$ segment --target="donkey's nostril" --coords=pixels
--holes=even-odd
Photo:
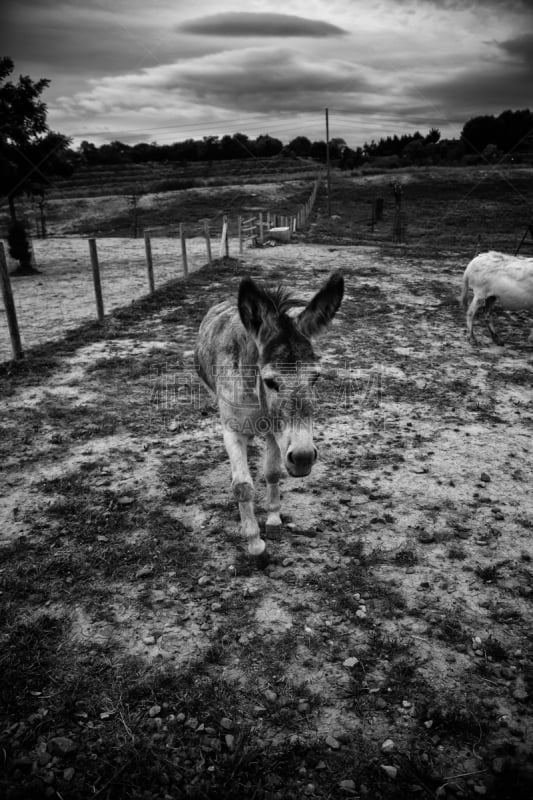
[[[288,463],[294,464],[294,459],[292,453],[293,452],[289,450],[287,453],[287,460],[290,462]]]

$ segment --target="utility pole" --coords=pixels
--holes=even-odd
[[[329,137],[329,113],[327,108],[325,109],[326,131],[326,171],[327,193],[327,213],[328,219],[331,215],[330,190],[330,160]]]

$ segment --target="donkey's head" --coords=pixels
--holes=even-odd
[[[240,286],[238,304],[241,321],[254,340],[258,351],[258,381],[257,392],[264,415],[262,419],[266,432],[271,432],[276,439],[289,474],[295,477],[309,474],[317,457],[317,450],[313,443],[313,385],[320,373],[319,359],[314,350],[312,340],[326,328],[339,308],[344,293],[344,282],[340,273],[335,272],[298,315],[288,313],[302,303],[293,299],[285,289],[269,291],[262,288],[249,278],[243,279]]]

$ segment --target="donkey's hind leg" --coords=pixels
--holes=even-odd
[[[266,438],[265,461],[264,471],[267,488],[267,512],[266,529],[267,537],[273,539],[279,539],[281,536],[281,519],[280,515],[281,503],[279,486],[279,482],[282,472],[282,466],[281,453],[278,445],[272,433],[267,433]]]
[[[264,557],[265,543],[260,537],[258,524],[254,512],[254,487],[247,460],[247,447],[251,437],[225,427],[224,432],[224,442],[230,460],[232,477],[232,489],[238,504],[240,515],[242,532],[248,541],[248,548],[249,554],[255,557]]]

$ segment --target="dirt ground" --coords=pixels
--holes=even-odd
[[[302,754],[320,745],[320,759],[301,756],[284,792],[275,781],[249,797],[459,797],[526,798],[533,784],[531,604],[533,504],[531,492],[533,355],[527,317],[503,315],[497,320],[506,346],[494,346],[480,327],[478,349],[466,342],[463,313],[456,304],[464,265],[452,253],[435,259],[385,253],[376,248],[294,244],[245,252],[241,260],[197,273],[175,303],[171,293],[139,314],[118,316],[104,334],[62,349],[44,373],[6,374],[3,420],[5,480],[0,499],[1,579],[9,612],[4,642],[17,622],[36,620],[42,613],[65,620],[61,650],[103,647],[111,664],[133,655],[148,669],[161,664],[179,676],[203,665],[217,691],[232,691],[232,705],[219,708],[229,722],[221,736],[223,752],[236,746],[230,735],[243,728],[259,762],[281,749]],[[262,573],[249,567],[230,490],[229,471],[214,408],[195,379],[192,358],[197,326],[208,305],[235,290],[244,272],[272,284],[283,282],[307,298],[335,268],[344,271],[346,300],[321,345],[323,376],[317,388],[316,441],[321,457],[309,478],[282,481],[283,538],[269,543],[272,564]],[[73,723],[45,722],[33,738],[16,732],[27,720],[13,711],[8,719],[17,759],[30,759],[34,779],[45,780],[65,798],[83,797],[92,767],[81,758],[90,724],[102,729],[117,708],[86,712]],[[162,690],[139,703],[139,716],[159,720],[155,732],[168,742],[187,701]],[[167,770],[171,782],[146,797],[227,796],[216,781],[220,755],[212,756],[208,744],[198,771],[209,771],[213,794],[193,794],[188,769]],[[187,735],[199,738],[201,725],[219,730],[206,703],[192,718]],[[51,750],[48,742],[60,734],[75,742],[78,762]],[[260,445],[254,451],[259,519],[264,524]],[[22,766],[15,774],[8,756],[8,786],[28,781]],[[41,678],[36,703],[41,710],[57,701],[44,699],[46,681]],[[23,591],[13,575],[34,579],[34,588]],[[101,563],[118,552],[121,559],[111,571]],[[281,771],[269,760],[262,780]],[[38,747],[54,757],[40,767]]]

